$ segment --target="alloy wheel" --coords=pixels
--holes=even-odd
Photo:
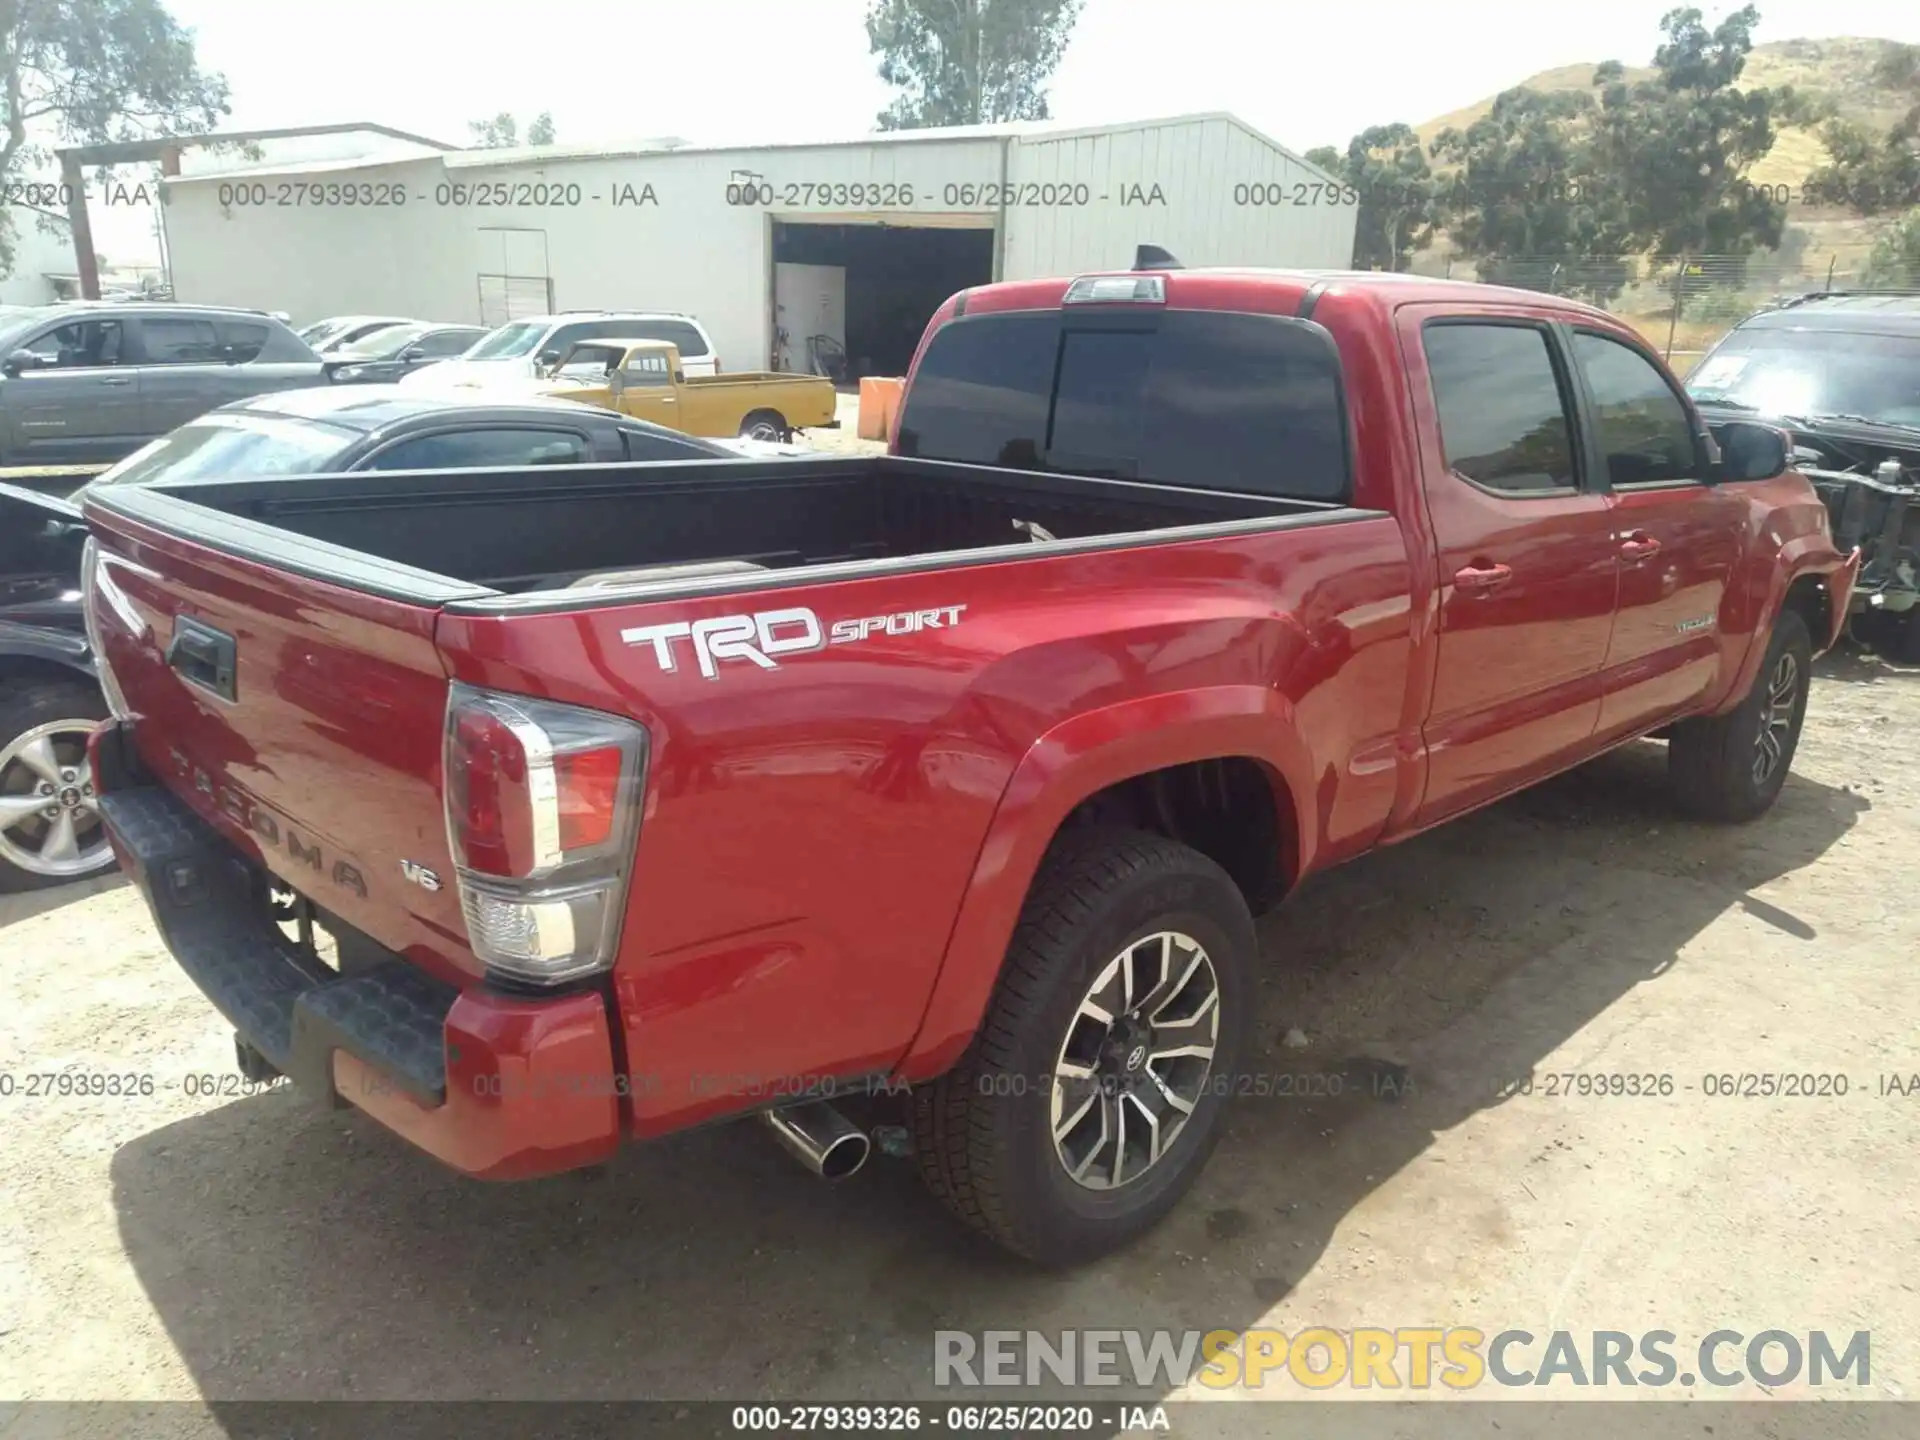
[[[0,858],[31,875],[59,879],[79,878],[107,868],[113,863],[112,851],[100,819],[92,777],[86,754],[86,741],[95,721],[71,718],[39,725],[15,737],[0,753]]]

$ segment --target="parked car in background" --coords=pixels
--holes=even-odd
[[[607,411],[536,396],[517,400],[473,392],[419,393],[392,386],[323,386],[265,396],[220,408],[154,442],[88,482],[83,491],[169,480],[383,471],[735,458],[736,452],[719,444]]]
[[[1795,466],[1812,481],[1827,507],[1836,542],[1843,550],[1862,549],[1862,566],[1851,609],[1884,628],[1896,658],[1920,664],[1920,293],[1816,292],[1754,315],[1730,331],[1696,366],[1685,383],[1693,400],[1709,417],[1756,416],[1788,429],[1795,446]]]
[[[354,344],[386,328],[419,322],[404,317],[354,316],[339,316],[313,323],[298,332],[301,338],[318,353],[327,354],[344,346]]]
[[[167,303],[70,302],[0,319],[0,465],[54,465],[113,461],[214,407],[258,393],[313,385],[325,380],[321,359],[282,322],[262,312]]]
[[[679,348],[685,373],[711,375],[720,372],[720,362],[707,332],[697,319],[683,315],[648,312],[592,311],[522,319],[502,324],[458,360],[420,369],[401,383],[411,386],[510,386],[542,377],[556,367],[576,342],[592,339],[633,338],[666,340]]]
[[[543,393],[607,408],[696,435],[742,437],[771,442],[790,440],[796,428],[836,427],[837,394],[826,377],[768,372],[733,372],[717,375],[686,375],[677,347],[666,341],[623,338],[578,342],[564,355],[548,380],[534,384]]]
[[[115,864],[95,807],[85,748],[86,732],[109,712],[96,679],[81,604],[81,559],[87,534],[80,511],[69,502],[0,483],[0,892],[38,888],[103,872]]]
[[[484,327],[412,322],[383,328],[350,345],[335,348],[326,355],[329,378],[335,383],[391,383],[425,366],[461,355],[488,334]]]

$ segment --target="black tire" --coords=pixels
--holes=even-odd
[[[1722,715],[1685,720],[1674,727],[1669,750],[1669,774],[1681,809],[1699,818],[1732,822],[1753,820],[1772,806],[1788,774],[1802,728],[1811,678],[1812,646],[1806,623],[1796,611],[1785,610],[1777,617],[1765,656],[1750,690],[1736,708]],[[1771,734],[1779,753],[1769,769],[1760,774],[1763,732]],[[1777,693],[1784,667],[1790,661],[1792,669],[1791,685],[1784,697]]]
[[[1012,1252],[1047,1266],[1067,1266],[1091,1261],[1132,1241],[1168,1214],[1197,1177],[1218,1138],[1221,1114],[1245,1049],[1255,994],[1252,976],[1257,947],[1251,915],[1239,890],[1221,867],[1194,850],[1150,833],[1101,828],[1062,840],[1043,864],[1027,899],[982,1028],[956,1069],[913,1094],[913,1132],[920,1172],[934,1194],[965,1222]],[[1054,1069],[1074,1027],[1096,1023],[1076,1019],[1092,984],[1123,951],[1165,930],[1192,938],[1210,959],[1219,1019],[1210,1069],[1198,1083],[1192,1111],[1158,1160],[1109,1189],[1087,1189],[1072,1177],[1054,1139],[1051,1111]]]
[[[21,682],[0,682],[0,799],[26,794],[35,781],[24,764],[5,759],[17,741],[35,729],[65,721],[92,722],[107,717],[108,707],[98,688],[82,680],[34,679]],[[89,867],[67,874],[39,873],[15,863],[6,853],[7,847],[28,847],[33,839],[16,827],[0,835],[0,892],[33,890],[58,885],[104,873],[116,863],[110,849],[102,844],[99,855]],[[97,835],[97,819],[83,821],[88,838]],[[72,752],[71,740],[61,742],[63,749]]]
[[[785,442],[792,438],[792,430],[782,413],[768,409],[761,409],[750,413],[743,419],[739,433],[741,438],[758,439],[773,442]]]

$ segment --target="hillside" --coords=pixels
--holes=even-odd
[[[1758,303],[1767,291],[1805,289],[1831,278],[1843,284],[1863,263],[1885,221],[1863,219],[1843,209],[1802,205],[1799,192],[1808,174],[1827,161],[1827,150],[1813,129],[1785,127],[1768,154],[1753,166],[1748,177],[1755,183],[1789,188],[1786,235],[1773,263],[1748,268],[1748,282],[1754,293],[1729,304]],[[1740,80],[1743,87],[1791,87],[1810,98],[1831,101],[1841,116],[1882,131],[1903,114],[1908,102],[1873,80],[1873,68],[1898,42],[1872,38],[1790,39],[1755,46]],[[1633,286],[1610,307],[1636,321],[1656,343],[1675,345],[1675,360],[1682,365],[1726,328],[1726,317],[1708,321],[1691,312],[1674,325],[1667,293]],[[1515,83],[1548,92],[1591,88],[1596,63],[1581,63],[1540,72]],[[1490,111],[1492,96],[1414,126],[1428,146],[1448,126],[1465,128]],[[1472,268],[1454,260],[1444,232],[1430,248],[1414,257],[1414,270],[1469,278]],[[1651,69],[1628,67],[1629,79],[1652,78]]]
[[[1874,66],[1897,42],[1872,38],[1790,39],[1755,46],[1740,83],[1752,87],[1789,86],[1816,99],[1831,100],[1842,116],[1877,129],[1885,129],[1905,110],[1902,102],[1871,78]],[[1814,132],[1789,127],[1781,132],[1772,151],[1755,165],[1750,177],[1757,183],[1785,183],[1797,190],[1809,172],[1826,160],[1825,149]],[[1590,89],[1597,63],[1583,63],[1546,70],[1515,83],[1542,91]],[[1429,144],[1448,126],[1464,128],[1491,110],[1492,96],[1415,126],[1423,141]],[[1628,67],[1629,79],[1651,79],[1651,69]]]

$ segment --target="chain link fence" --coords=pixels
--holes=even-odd
[[[1784,255],[1764,253],[1747,255],[1533,257],[1529,256],[1472,259],[1420,256],[1411,267],[1415,273],[1502,284],[1585,300],[1629,321],[1682,373],[1738,322],[1757,311],[1813,292],[1847,290],[1908,290],[1920,294],[1920,265],[1871,263],[1861,255]]]

